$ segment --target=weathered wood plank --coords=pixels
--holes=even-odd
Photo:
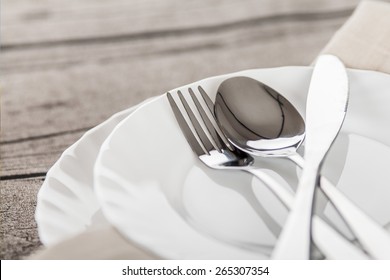
[[[0,259],[19,259],[27,256],[41,245],[37,231],[37,226],[34,217],[37,198],[37,193],[43,181],[43,178],[35,178],[37,179],[24,180],[1,181],[0,190],[1,199],[0,210],[0,233],[1,237],[0,248]]]
[[[3,95],[4,113],[11,117],[4,120],[3,141],[64,130],[92,126],[117,111],[132,105],[148,97],[153,96],[180,85],[212,75],[250,68],[309,64],[344,20],[341,18],[328,21],[312,22],[308,28],[306,22],[274,24],[260,28],[256,26],[246,30],[242,29],[210,34],[167,38],[128,43],[95,45],[85,48],[81,46],[68,48],[44,49],[29,51],[4,53],[2,66],[3,70]]]
[[[9,49],[6,45],[3,49],[3,62],[1,68],[5,73],[23,70],[39,70],[46,69],[52,65],[59,67],[66,67],[73,64],[77,64],[93,60],[106,61],[112,58],[137,57],[166,53],[171,49],[176,50],[189,51],[201,50],[205,47],[218,48],[226,46],[232,47],[243,44],[254,43],[264,40],[286,40],[286,34],[291,37],[298,33],[307,33],[307,37],[313,33],[328,27],[343,20],[350,14],[351,10],[345,10],[328,13],[310,13],[295,15],[284,15],[266,19],[262,18],[247,20],[203,28],[196,27],[184,29],[183,28],[154,33],[121,35],[116,37],[66,41],[54,42],[41,45],[23,45]]]
[[[88,1],[69,0],[65,2],[61,0],[39,1],[23,1],[6,0],[4,5],[8,10],[2,17],[4,24],[2,24],[2,39],[5,45],[11,45],[29,43],[40,43],[46,41],[55,41],[67,39],[103,37],[145,32],[151,30],[158,31],[180,27],[207,26],[257,17],[261,17],[278,14],[286,14],[319,11],[327,11],[349,9],[355,6],[360,1],[356,0],[321,0],[317,1],[297,0],[293,1],[275,0],[267,0],[263,1],[251,0],[240,1],[230,0],[177,1],[173,0],[158,1],[150,0],[127,1],[123,0],[109,1],[88,0]]]
[[[48,171],[48,167],[52,166],[59,157],[63,151],[80,138],[80,137],[87,129],[83,129],[57,135],[48,135],[47,137],[22,139],[21,141],[3,143],[0,147],[1,157],[1,180],[12,180],[20,178],[26,178],[40,176],[44,175]]]
[[[308,28],[306,22],[280,23],[267,26],[200,35],[166,38],[163,45],[159,39],[110,45],[100,44],[91,46],[83,51],[83,46],[68,48],[4,53],[2,67],[16,67],[3,72],[3,114],[8,117],[3,120],[2,142],[7,145],[1,145],[2,160],[2,176],[42,172],[46,172],[56,158],[55,154],[73,143],[78,138],[65,136],[55,137],[58,133],[70,131],[83,131],[97,124],[116,112],[136,104],[148,97],[160,94],[172,88],[210,76],[244,69],[290,65],[307,65],[311,62],[345,18],[321,21],[313,21]],[[43,141],[37,141],[41,135],[55,135]],[[24,63],[24,55],[32,57]]]

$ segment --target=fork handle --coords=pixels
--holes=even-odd
[[[390,259],[390,235],[388,231],[369,216],[349,199],[327,179],[321,175],[320,180],[320,187],[325,194],[334,205],[352,231],[368,253],[375,259]],[[298,166],[302,168],[305,160],[298,154],[288,157]]]
[[[369,259],[369,257],[362,251],[345,238],[319,217],[314,214],[312,225],[312,237],[315,244],[328,259]],[[287,208],[290,209],[294,202],[294,193],[284,187],[271,176],[264,172],[264,170],[259,168],[254,168],[245,170],[252,174],[266,185]]]

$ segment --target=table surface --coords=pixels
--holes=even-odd
[[[95,0],[4,0],[1,9],[1,125],[1,183],[0,230],[2,237],[0,251],[0,259],[22,259],[41,247],[34,218],[37,195],[47,172],[63,151],[88,130],[115,113],[138,103],[149,97],[161,94],[170,89],[207,77],[246,69],[274,67],[290,65],[309,65],[337,30],[351,14],[359,0],[262,0],[200,0],[164,0],[103,1]]]

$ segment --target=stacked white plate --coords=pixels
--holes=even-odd
[[[221,171],[208,169],[197,158],[188,145],[176,121],[165,96],[161,95],[127,110],[120,112],[88,132],[78,141],[66,150],[50,170],[39,193],[36,214],[40,238],[44,245],[52,245],[84,231],[91,227],[112,224],[126,237],[140,246],[166,259],[268,259],[287,214],[286,209],[261,182],[242,172]],[[382,225],[389,227],[390,217],[390,174],[389,170],[390,148],[390,76],[379,72],[348,70],[350,81],[350,102],[345,123],[324,165],[324,174],[354,202]],[[260,80],[280,92],[294,105],[303,116],[312,67],[285,67],[281,68],[250,70],[206,79],[177,89],[187,92],[188,87],[196,88],[200,84],[214,99],[216,90],[222,81],[231,76],[247,76]],[[291,163],[282,159],[256,159],[258,165],[268,169],[286,188],[295,188],[298,179],[297,170]],[[319,215],[351,240],[355,239],[337,213],[323,196],[319,196],[316,209]]]

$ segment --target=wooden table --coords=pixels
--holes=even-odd
[[[161,94],[168,90],[206,77],[245,69],[310,64],[336,31],[345,21],[359,1],[355,0],[262,0],[220,0],[164,0],[101,1],[95,0],[4,0],[1,9],[1,110],[1,222],[0,231],[2,236],[0,254],[1,259],[19,259],[27,256],[41,246],[34,217],[37,195],[46,173],[64,150],[73,143],[84,133],[116,112],[136,104],[149,97]]]

